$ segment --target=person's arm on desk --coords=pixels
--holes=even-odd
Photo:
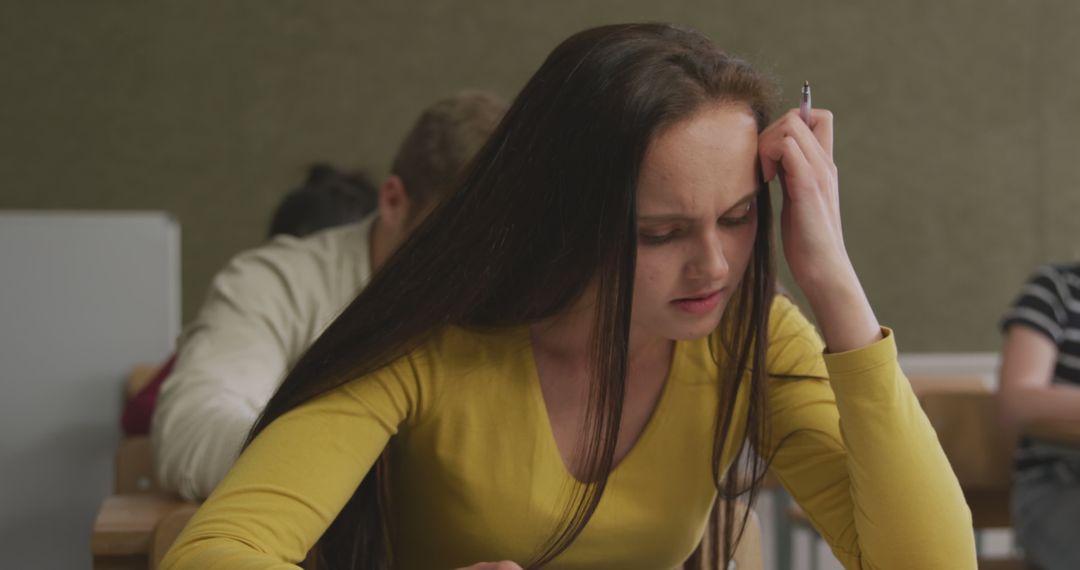
[[[277,387],[293,356],[304,348],[301,342],[305,320],[299,316],[297,296],[290,286],[288,273],[273,253],[276,246],[272,244],[238,256],[215,278],[208,297],[195,322],[189,326],[182,337],[176,367],[160,394],[151,429],[158,477],[162,486],[190,500],[205,499],[233,465],[253,423]]]
[[[1058,355],[1058,347],[1047,335],[1032,327],[1021,324],[1014,324],[1008,328],[1002,351],[998,397],[999,410],[1012,438],[1033,422],[1080,422],[1080,388],[1063,384],[1052,384]]]

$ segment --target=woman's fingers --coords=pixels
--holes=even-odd
[[[832,115],[823,109],[810,117],[815,123],[816,132],[803,122],[795,109],[787,113],[762,132],[759,139],[759,151],[764,179],[769,182],[783,169],[785,187],[793,187],[797,193],[805,185],[832,187],[837,174],[836,169],[828,150],[820,143],[824,140],[831,148],[832,130]]]
[[[831,159],[833,156],[833,144],[834,118],[831,111],[823,109],[812,109],[810,117],[809,127],[815,137],[827,156]]]
[[[813,137],[816,145],[805,145],[808,149],[812,147],[821,148],[821,155],[827,160],[831,161],[833,157],[833,143],[834,119],[831,111],[824,109],[815,109],[811,111],[809,123],[803,121],[798,109],[791,109],[775,121],[766,130],[779,131],[792,136],[800,134],[807,134]]]
[[[831,139],[831,117],[812,114],[811,119],[818,121],[817,126],[819,132],[815,133],[800,117],[797,110],[792,110],[783,115],[763,132],[760,137],[765,143],[776,138],[790,137],[795,139],[807,160],[813,166],[823,168],[832,164],[831,152],[822,146],[821,138]],[[827,110],[821,112],[828,114]]]
[[[766,181],[770,181],[779,171],[782,166],[784,172],[785,182],[789,182],[793,179],[801,180],[810,176],[813,169],[795,138],[788,136],[772,136],[761,141],[759,151],[761,156],[763,172]]]

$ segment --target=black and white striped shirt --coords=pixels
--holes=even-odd
[[[1080,385],[1080,264],[1066,265],[1045,265],[1035,271],[1001,321],[1002,331],[1015,324],[1027,326],[1045,335],[1054,342],[1059,350],[1052,383]],[[1021,469],[1055,459],[1054,447],[1038,445],[1024,438],[1017,453],[1017,467]]]
[[[1038,268],[1002,320],[1003,330],[1016,323],[1027,325],[1048,337],[1058,346],[1058,358],[1053,382],[1080,384],[1080,265],[1049,265]]]

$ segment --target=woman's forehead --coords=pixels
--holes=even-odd
[[[701,187],[713,188],[731,186],[741,192],[756,179],[757,157],[757,128],[753,116],[741,106],[725,105],[712,107],[666,129],[648,146],[639,175],[639,197],[662,199],[673,190]]]

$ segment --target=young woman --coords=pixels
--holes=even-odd
[[[454,194],[428,218],[298,363],[265,410],[241,459],[188,526],[165,561],[166,568],[289,567],[308,556],[320,568],[457,568],[500,559],[503,567],[661,569],[701,563],[696,545],[719,518],[710,514],[717,495],[734,496],[740,480],[755,483],[769,465],[849,568],[975,568],[969,512],[947,462],[898,365],[892,332],[878,325],[847,255],[841,233],[831,114],[816,110],[807,125],[791,112],[769,125],[770,89],[761,75],[696,32],[661,24],[629,24],[587,29],[560,44],[528,82]],[[826,343],[788,300],[775,297],[768,182],[779,176],[784,187],[783,246],[793,274],[812,305]],[[725,524],[723,554],[729,552],[738,524]]]

